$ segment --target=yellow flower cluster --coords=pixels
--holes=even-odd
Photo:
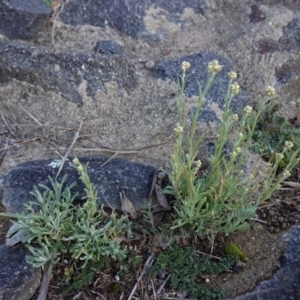
[[[186,61],[183,61],[181,65],[182,71],[185,72],[186,72],[186,70],[190,68],[190,63]]]
[[[236,122],[236,120],[237,122],[239,118],[237,114],[233,114],[232,116],[232,120]]]
[[[208,67],[208,73],[217,73],[221,71],[222,70],[222,66],[219,64],[218,60],[214,60],[211,62],[209,62]]]
[[[237,95],[239,93],[240,89],[240,87],[237,82],[234,82],[234,83],[230,85],[230,90],[232,94]]]
[[[244,112],[247,114],[251,114],[253,110],[254,109],[250,106],[246,106],[244,109]]]
[[[282,153],[276,153],[275,156],[276,160],[282,160],[284,156],[283,155]]]
[[[270,86],[268,86],[265,91],[266,95],[270,97],[270,96],[274,96],[276,93],[274,88]]]
[[[287,170],[286,169],[283,173],[284,178],[285,177],[288,177],[292,174]]]
[[[290,149],[293,147],[293,143],[290,141],[285,141],[285,148]]]
[[[73,163],[79,173],[82,173],[84,170],[82,165],[76,156],[73,160]]]
[[[197,160],[196,162],[195,160],[195,164],[197,168],[200,168],[202,164],[201,160]]]
[[[183,131],[183,127],[179,125],[177,125],[174,129],[175,134],[178,135],[182,133]]]
[[[237,78],[237,74],[233,71],[231,71],[228,73],[228,77],[231,79],[233,79]]]

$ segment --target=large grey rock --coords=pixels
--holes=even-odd
[[[40,284],[41,277],[41,273],[40,268],[37,269],[26,263],[26,256],[29,252],[19,247],[14,248],[12,247],[8,247],[5,245],[0,245],[1,268],[0,269],[0,300],[26,300],[31,298]]]
[[[97,91],[99,90],[106,92],[105,84],[110,81],[115,81],[118,86],[120,95],[122,95],[122,89],[129,93],[138,85],[138,78],[134,67],[126,58],[116,55],[112,58],[104,55],[96,54],[72,53],[62,53],[50,52],[41,48],[15,43],[4,42],[0,42],[0,82],[9,82],[12,78],[21,81],[40,86],[46,91],[51,91],[59,93],[66,99],[80,106],[82,105],[82,98],[78,90],[83,81],[87,81],[86,94],[94,99]]]
[[[153,177],[156,170],[154,167],[132,162],[122,159],[113,159],[104,165],[103,164],[110,158],[106,157],[84,157],[79,160],[84,165],[88,162],[88,171],[91,181],[94,185],[98,195],[97,203],[106,207],[112,208],[121,209],[121,204],[120,193],[124,192],[127,197],[132,203],[137,211],[145,206],[145,201],[149,198]],[[0,185],[3,192],[3,204],[9,212],[20,212],[24,209],[23,205],[34,198],[29,192],[33,190],[33,186],[41,183],[51,187],[48,176],[55,178],[61,163],[61,159],[51,159],[47,160],[40,160],[24,163],[19,165],[2,177]],[[68,175],[66,185],[77,181],[77,185],[74,189],[74,193],[78,192],[78,199],[84,199],[86,195],[83,186],[78,177],[78,172],[71,164],[70,160],[67,160],[57,179],[59,182],[66,173]]]
[[[76,25],[88,24],[91,25],[101,27],[109,26],[117,29],[121,32],[135,38],[141,37],[150,42],[162,42],[166,37],[166,32],[161,28],[158,29],[155,34],[152,34],[147,31],[144,22],[144,17],[147,11],[151,6],[165,11],[168,20],[175,23],[179,23],[184,27],[184,22],[180,19],[180,15],[185,8],[191,8],[198,14],[202,14],[204,9],[206,8],[206,2],[203,0],[187,0],[183,1],[179,0],[168,1],[162,0],[141,0],[137,1],[133,0],[128,1],[118,0],[90,0],[82,2],[81,0],[74,0],[68,2],[65,7],[60,16],[61,20],[67,24]]]
[[[30,39],[36,36],[38,32],[43,29],[52,11],[50,8],[44,5],[41,0],[0,0],[0,31],[9,38],[14,39]]]
[[[239,300],[263,300],[286,299],[295,300],[300,299],[300,230],[300,226],[296,226],[286,237],[287,242],[287,246],[285,251],[281,259],[281,266],[279,271],[275,273],[271,279],[264,281],[257,285],[253,291],[240,296],[235,297],[230,299]]]
[[[207,70],[208,63],[217,59],[222,66],[222,71],[217,76],[217,80],[205,97],[205,102],[199,118],[206,122],[210,122],[219,121],[215,113],[211,108],[212,104],[214,103],[222,110],[225,104],[224,97],[227,91],[229,81],[228,74],[232,69],[231,63],[225,58],[217,54],[208,52],[206,53],[201,53],[184,56],[178,59],[166,60],[156,65],[154,75],[156,77],[164,80],[168,78],[175,82],[178,82],[178,75],[181,74],[181,63],[184,61],[188,61],[191,66],[186,73],[188,79],[184,88],[184,92],[187,97],[198,96],[199,94],[199,84],[204,88],[205,81],[208,75]],[[240,93],[234,97],[231,103],[231,108],[234,113],[239,113],[244,107],[247,99],[244,91],[240,89]]]

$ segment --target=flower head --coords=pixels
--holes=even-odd
[[[274,96],[276,93],[274,88],[270,86],[268,86],[265,91],[266,95],[270,97],[270,96]]]
[[[234,121],[238,121],[239,118],[237,114],[233,114],[232,117],[233,122]]]
[[[240,89],[240,87],[237,82],[235,82],[229,86],[230,90],[232,94],[237,95],[239,93]]]
[[[181,68],[183,72],[187,72],[185,71],[190,68],[190,63],[186,61],[183,61],[181,65]]]
[[[247,114],[251,114],[253,110],[254,109],[250,106],[246,106],[244,109],[244,112]]]
[[[275,156],[276,160],[280,160],[279,161],[283,159],[283,157],[284,157],[282,153],[276,153]]]
[[[241,153],[241,151],[242,151],[240,147],[236,147],[235,150],[237,153]]]
[[[80,162],[76,156],[73,160],[73,164],[76,166],[80,165]]]
[[[290,149],[293,147],[293,143],[290,141],[285,141],[285,145],[284,143],[285,147],[285,148]]]
[[[233,71],[231,71],[228,73],[228,77],[231,79],[233,79],[237,78],[237,74]]]
[[[207,70],[208,70],[208,73],[217,73],[221,71],[222,70],[222,66],[219,64],[218,60],[212,60],[214,61],[209,62]]]
[[[285,177],[288,177],[292,174],[287,170],[286,169],[283,173],[284,178]]]
[[[241,131],[238,135],[238,138],[242,139],[243,137],[243,133]]]
[[[79,173],[82,173],[83,171],[83,166],[81,164],[77,166],[77,169]]]
[[[196,162],[195,160],[195,164],[197,168],[200,168],[202,164],[201,160],[197,160]]]
[[[177,125],[174,129],[175,134],[178,135],[182,133],[183,131],[183,127],[179,125]]]

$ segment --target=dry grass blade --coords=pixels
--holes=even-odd
[[[35,121],[38,125],[43,126],[43,124],[41,123],[31,114],[24,108],[22,107],[23,110]]]
[[[165,280],[163,282],[156,292],[156,295],[159,295],[168,281],[171,277],[171,274],[169,274]]]
[[[58,171],[56,175],[56,179],[57,178],[63,168],[65,162],[71,150],[79,137],[79,134],[82,127],[83,122],[81,121],[77,131],[75,132],[72,143],[71,144],[67,150],[64,156],[63,156],[61,164]]]
[[[8,130],[12,136],[13,137],[15,137],[15,135],[8,123],[5,118],[4,114],[1,112],[1,117],[3,121],[3,122]]]
[[[154,254],[152,253],[148,258],[139,277],[138,278],[136,283],[129,296],[127,300],[131,300],[132,299],[135,292],[139,283],[146,272],[151,266],[153,262],[154,258]]]

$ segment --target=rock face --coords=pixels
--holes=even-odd
[[[121,0],[107,0],[87,1],[83,4],[81,0],[76,0],[67,4],[61,15],[61,18],[66,24],[75,25],[87,24],[103,28],[107,26],[118,29],[121,32],[134,38],[144,38],[150,43],[163,41],[167,34],[163,29],[159,29],[154,33],[151,34],[147,29],[143,19],[146,14],[146,12],[151,6],[158,10],[165,10],[169,12],[168,19],[172,22],[184,26],[184,22],[180,20],[180,15],[185,8],[192,8],[197,14],[202,13],[206,6],[205,0],[187,0],[183,2],[180,0],[175,0],[171,2],[167,2],[163,0],[149,0],[133,1],[133,0],[125,2]]]
[[[121,210],[121,204],[120,193],[124,192],[127,197],[132,203],[137,211],[145,207],[145,201],[150,199],[149,196],[154,175],[156,168],[132,162],[122,159],[113,159],[108,162],[109,157],[87,157],[79,159],[84,166],[88,162],[88,173],[98,195],[97,203],[109,208]],[[24,163],[14,168],[7,174],[2,177],[0,186],[3,191],[3,204],[9,212],[16,213],[23,211],[25,204],[36,199],[29,193],[33,190],[33,186],[41,183],[51,188],[51,185],[48,177],[55,178],[61,163],[60,159],[52,160],[42,160]],[[86,195],[84,191],[84,187],[79,179],[77,170],[71,165],[70,160],[67,160],[60,174],[56,180],[61,181],[62,177],[67,174],[66,184],[69,185],[74,182],[77,182],[76,191],[78,194],[78,200],[85,199]]]
[[[25,39],[25,40],[33,38],[37,35],[37,33],[43,29],[52,11],[50,8],[42,4],[42,1],[36,0],[0,0],[0,32],[7,36],[8,38],[13,39]]]
[[[134,67],[123,57],[116,57],[112,58],[95,54],[71,53],[53,53],[37,47],[30,47],[20,44],[14,43],[0,42],[0,83],[8,82],[14,78],[20,81],[29,83],[29,84],[42,87],[46,91],[51,91],[62,95],[63,98],[76,104],[82,106],[82,98],[79,92],[79,86],[86,82],[86,92],[88,96],[95,100],[96,91],[100,90],[106,93],[105,83],[113,81],[118,85],[121,94],[121,88],[128,92],[132,91],[137,85],[138,80]]]
[[[40,285],[41,273],[40,269],[34,269],[31,265],[27,264],[25,258],[30,252],[20,248],[16,248],[8,247],[4,245],[0,245],[1,266],[0,271],[0,300],[25,300],[30,299],[33,295],[38,286]]]

